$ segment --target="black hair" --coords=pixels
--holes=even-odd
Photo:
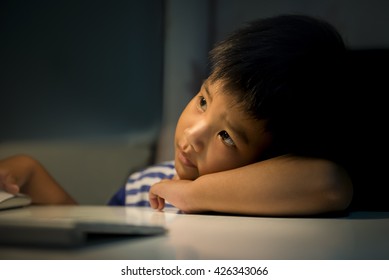
[[[338,139],[334,139],[338,130],[340,107],[339,98],[342,91],[340,85],[343,61],[345,54],[345,45],[340,35],[332,25],[323,20],[304,15],[281,15],[252,21],[234,32],[224,40],[217,44],[210,53],[211,73],[209,78],[210,82],[222,80],[226,94],[234,94],[235,99],[249,115],[256,119],[267,119],[267,130],[272,133],[274,139],[273,154],[296,153],[317,156],[325,156],[333,147],[330,143],[336,143]]]

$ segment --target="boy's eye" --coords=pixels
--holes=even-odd
[[[235,146],[235,144],[231,137],[230,136],[226,131],[222,131],[218,133],[219,136],[222,140],[227,146]]]
[[[201,110],[204,111],[207,109],[207,103],[206,99],[202,96],[199,96],[199,103],[198,105]]]

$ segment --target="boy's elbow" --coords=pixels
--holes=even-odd
[[[351,180],[348,174],[342,167],[338,166],[332,166],[330,173],[329,180],[326,185],[325,190],[325,199],[324,203],[327,207],[329,212],[334,211],[343,211],[347,209],[351,203],[353,195],[353,185]]]

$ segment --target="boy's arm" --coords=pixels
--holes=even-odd
[[[74,200],[54,179],[39,162],[28,156],[20,155],[7,158],[0,161],[0,188],[12,193],[20,192],[30,196],[34,204],[77,204]]]
[[[207,211],[212,211],[253,215],[289,216],[294,215],[312,215],[335,211],[345,210],[351,201],[352,195],[352,184],[348,175],[341,167],[330,161],[319,159],[290,156],[282,156],[236,169],[202,176],[194,181],[164,181],[153,186],[150,190],[150,201],[153,208],[160,209],[164,206],[158,202],[157,197],[165,199],[186,213],[191,213]]]

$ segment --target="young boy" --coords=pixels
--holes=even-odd
[[[148,206],[157,209],[164,209],[165,201],[187,213],[211,211],[250,215],[310,215],[343,210],[349,206],[352,196],[352,185],[349,176],[341,166],[340,142],[338,138],[340,120],[337,99],[341,91],[338,87],[345,48],[340,35],[328,23],[306,16],[286,15],[252,22],[234,33],[211,50],[211,74],[204,82],[199,92],[183,111],[177,124],[175,136],[175,159],[146,169],[130,176],[128,182],[110,200],[109,205]],[[37,202],[46,203],[75,203],[57,183],[31,157],[10,158],[0,163],[0,170],[3,165],[3,188],[18,190],[14,185],[5,182],[15,182]],[[18,159],[30,163],[24,168],[19,168]],[[38,178],[47,182],[38,184]],[[44,174],[38,176],[35,172]]]

